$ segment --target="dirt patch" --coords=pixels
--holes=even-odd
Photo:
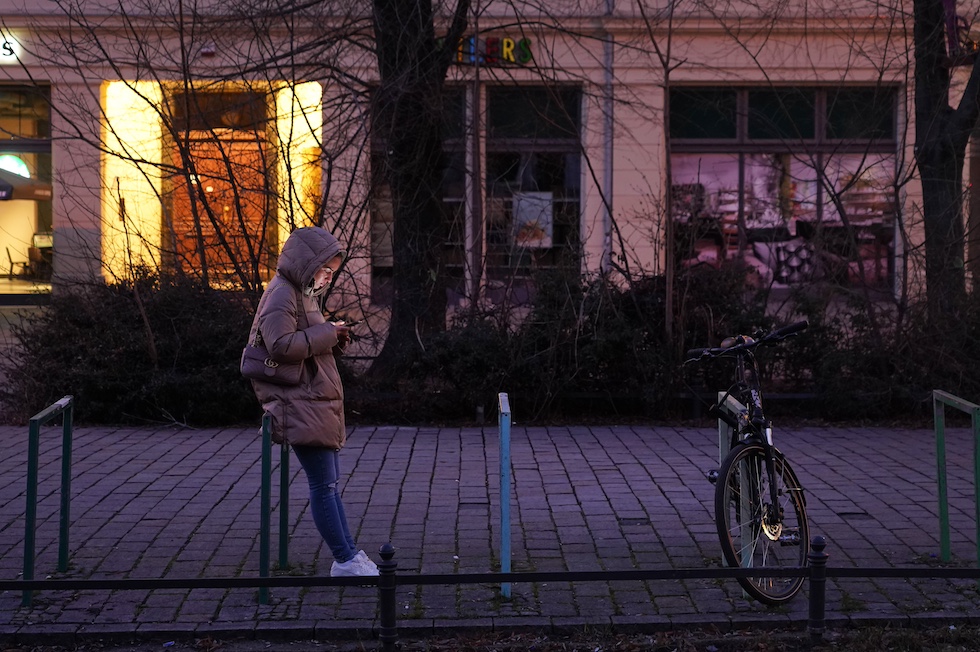
[[[586,628],[569,636],[526,633],[473,634],[399,640],[398,649],[403,652],[515,652],[532,650],[536,652],[800,652],[880,652],[884,650],[927,652],[954,652],[980,649],[980,630],[977,626],[946,626],[929,628],[872,627],[828,630],[820,641],[813,641],[805,630],[773,630],[762,632],[746,630],[725,633],[697,629],[638,634],[620,634],[600,629]],[[124,644],[91,642],[73,647],[49,646],[0,646],[0,652],[267,652],[354,652],[383,649],[380,641],[306,641],[203,638],[179,641],[147,641]]]

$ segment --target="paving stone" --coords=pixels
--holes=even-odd
[[[341,458],[345,506],[359,543],[377,561],[380,544],[394,542],[399,569],[398,612],[408,631],[448,628],[575,627],[583,624],[653,629],[684,622],[709,626],[806,624],[807,592],[775,611],[745,598],[735,580],[512,582],[512,600],[502,600],[498,585],[411,586],[413,574],[486,572],[499,567],[500,523],[497,428],[356,427]],[[210,429],[78,427],[74,434],[70,571],[56,574],[60,468],[57,438],[44,439],[36,550],[36,577],[187,578],[257,577],[258,570],[259,484],[256,477],[261,452],[256,427]],[[622,426],[513,428],[512,433],[511,543],[513,571],[614,570],[715,567],[722,557],[713,519],[713,490],[702,470],[717,467],[717,431],[713,428]],[[930,431],[883,428],[804,428],[779,430],[780,443],[806,488],[812,533],[826,536],[831,567],[883,568],[935,566],[939,547],[934,461],[928,456],[908,456],[907,450],[934,437]],[[377,587],[274,587],[269,605],[257,605],[257,589],[127,590],[107,592],[37,591],[31,608],[20,607],[19,590],[0,593],[0,637],[47,631],[54,637],[119,632],[181,631],[211,635],[298,632],[313,639],[337,628],[362,641],[377,635]],[[911,619],[976,618],[980,604],[974,580],[831,578],[827,586],[827,615],[843,622],[896,623]],[[331,558],[310,520],[305,476],[290,457],[288,501],[282,500],[278,479],[280,448],[274,448],[273,557],[277,555],[279,507],[289,508],[288,572],[315,577],[328,574]],[[0,427],[10,451],[0,463],[0,578],[15,579],[21,572],[26,445],[17,428]],[[948,455],[952,549],[956,563],[972,568],[976,554],[972,456]],[[973,450],[967,429],[948,429],[947,450]]]

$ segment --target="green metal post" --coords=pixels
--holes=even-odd
[[[976,530],[977,560],[978,566],[980,566],[980,407],[974,405],[972,410],[970,410],[973,435],[974,451],[974,459],[975,519]]]
[[[28,463],[26,495],[23,580],[34,580],[35,560],[37,507],[39,474],[39,443],[41,426],[59,414],[64,414],[62,460],[61,491],[60,499],[59,556],[58,569],[63,572],[68,570],[68,530],[70,518],[71,433],[72,429],[71,409],[73,400],[71,396],[65,396],[32,417],[29,421]],[[32,601],[32,591],[24,590],[22,600],[22,606],[30,606]]]
[[[947,469],[945,451],[945,405],[938,394],[934,392],[933,402],[934,414],[934,423],[936,443],[937,476],[940,528],[940,557],[943,563],[948,563],[951,557],[950,542],[950,532],[948,506]]]
[[[288,567],[289,509],[289,446],[285,442],[281,445],[280,460],[280,510],[279,533],[279,566],[281,570]]]
[[[974,478],[975,498],[974,502],[977,549],[977,563],[980,567],[980,406],[939,390],[933,390],[934,419],[937,448],[937,478],[939,498],[941,560],[948,563],[951,557],[950,544],[945,447],[945,406],[949,405],[971,415],[974,456]]]
[[[70,498],[72,451],[73,409],[71,396],[62,399],[65,406],[63,414],[62,461],[59,546],[58,571],[64,573],[68,571],[69,553]]]
[[[260,529],[259,574],[262,579],[271,576],[269,567],[270,561],[271,479],[271,415],[265,413],[262,420],[262,445],[260,509],[261,509]],[[268,604],[269,594],[269,588],[264,586],[259,588],[259,604]]]
[[[22,578],[29,581],[34,579],[35,545],[36,515],[38,488],[39,447],[40,427],[40,422],[35,418],[30,420],[29,425],[28,460],[26,496],[24,550],[23,569]],[[32,599],[32,593],[29,589],[22,592],[22,606],[27,607],[31,605]]]

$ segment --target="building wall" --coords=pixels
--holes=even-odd
[[[662,273],[666,259],[663,240],[668,142],[664,121],[665,87],[676,85],[823,85],[895,83],[902,91],[900,160],[904,169],[910,167],[912,134],[905,118],[910,100],[906,90],[909,42],[899,18],[863,2],[806,4],[811,15],[803,19],[802,3],[784,8],[777,20],[766,17],[756,5],[725,4],[723,10],[701,3],[689,14],[682,4],[672,20],[655,7],[641,13],[634,2],[545,3],[512,21],[513,3],[493,2],[480,19],[480,29],[491,35],[496,28],[533,39],[536,67],[484,68],[480,73],[487,84],[574,83],[584,88],[582,137],[587,165],[583,165],[581,234],[584,246],[584,272],[595,272],[612,264],[635,272]],[[173,78],[179,43],[165,29],[152,33],[160,60],[141,62],[134,58],[134,47],[106,22],[101,32],[110,55],[81,69],[54,65],[65,52],[40,56],[39,43],[55,43],[55,29],[63,20],[49,2],[40,7],[17,0],[0,0],[0,10],[10,17],[7,30],[30,45],[20,59],[32,78],[52,81],[59,112],[54,120],[55,190],[56,275],[66,278],[118,271],[126,259],[153,260],[152,248],[133,243],[121,249],[119,192],[156,194],[153,178],[131,180],[132,188],[115,184],[116,168],[127,164],[101,156],[94,144],[107,125],[97,120],[118,79],[152,79],[155,73]],[[336,167],[323,171],[323,184],[331,183],[329,218],[353,227],[351,273],[362,286],[370,282],[370,221],[364,213],[364,182],[356,177],[368,174],[367,147],[351,121],[344,145],[331,155]],[[262,51],[256,44],[238,47],[232,31],[217,43],[217,55],[201,54],[215,43],[201,38],[186,47],[196,72],[218,74]],[[351,116],[334,113],[332,98],[344,99],[350,91],[323,82],[325,131]],[[904,215],[913,217],[920,202],[916,183],[904,186]],[[152,121],[135,109],[124,116],[147,128],[146,144],[157,138]],[[370,59],[352,50],[346,61],[354,70],[369,70]],[[17,66],[0,67],[0,77],[26,80],[28,72]],[[452,80],[468,83],[476,72],[461,64],[451,72]],[[917,220],[907,221],[912,245],[922,240]],[[541,19],[561,19],[561,30],[540,27]],[[284,43],[285,33],[270,36],[269,52]],[[149,225],[160,220],[153,213],[134,217]],[[96,3],[91,4],[93,16],[106,12]],[[116,58],[125,65],[115,70],[107,64]],[[321,25],[310,25],[306,38]]]

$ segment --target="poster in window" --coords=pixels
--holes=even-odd
[[[512,206],[514,235],[513,240],[515,246],[526,248],[548,248],[552,247],[553,229],[553,194],[549,192],[525,192],[514,193]]]

